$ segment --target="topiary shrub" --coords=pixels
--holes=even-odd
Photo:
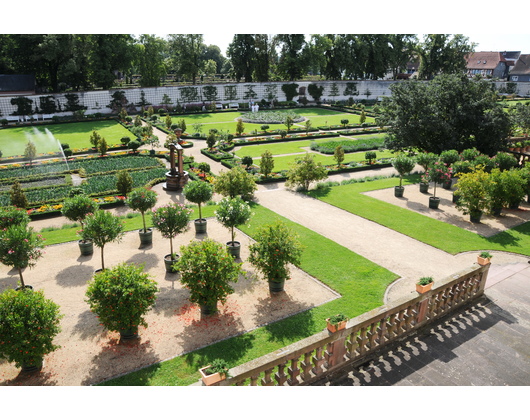
[[[26,196],[22,190],[18,181],[15,181],[10,190],[10,200],[12,205],[17,207],[20,208],[24,208],[28,207],[29,204]]]
[[[172,203],[153,209],[151,213],[152,217],[153,226],[161,232],[162,236],[170,240],[170,254],[173,258],[174,254],[172,240],[173,238],[189,229],[190,214],[192,213],[192,210],[185,207],[184,205],[176,203]]]
[[[134,140],[128,143],[128,147],[134,152],[136,152],[141,145],[140,141]]]
[[[73,151],[71,149],[67,148],[68,149],[64,149],[63,152],[65,156],[65,157],[69,157],[73,155]]]
[[[132,178],[129,173],[128,170],[124,169],[119,171],[118,171],[117,175],[116,188],[118,192],[119,195],[125,196],[129,195],[127,194],[132,191],[132,186],[133,182]]]
[[[121,144],[125,145],[129,145],[128,144],[131,140],[129,136],[125,136],[120,139],[121,143]]]
[[[183,191],[184,197],[189,201],[198,205],[199,211],[199,221],[202,220],[201,204],[208,202],[212,198],[213,194],[213,189],[212,185],[206,182],[198,181],[191,181],[186,184]]]
[[[241,161],[242,164],[247,166],[249,167],[253,164],[253,160],[251,156],[244,156]]]
[[[134,211],[139,211],[142,215],[144,230],[143,228],[143,232],[147,232],[146,224],[145,219],[145,212],[151,209],[156,205],[157,199],[157,193],[154,191],[143,187],[132,190],[125,202],[125,204],[129,207]]]
[[[81,225],[81,229],[83,229],[84,225],[83,226],[84,220],[88,214],[94,213],[98,210],[99,206],[93,199],[83,194],[83,190],[79,188],[80,193],[68,198],[64,200],[63,206],[61,210],[62,215],[72,222],[79,222]]]
[[[62,150],[69,149],[70,147],[68,143],[61,143],[61,148]]]
[[[231,244],[235,247],[235,227],[246,223],[249,221],[251,214],[251,210],[249,205],[239,197],[232,198],[224,197],[218,204],[218,208],[215,212],[216,219],[226,228],[230,230],[231,234]]]
[[[365,159],[368,160],[369,165],[371,165],[373,160],[374,160],[378,157],[377,156],[376,152],[372,151],[367,151],[365,154]]]

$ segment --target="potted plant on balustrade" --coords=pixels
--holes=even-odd
[[[32,290],[32,286],[25,284],[23,279],[22,268],[27,267],[31,269],[36,265],[36,261],[43,256],[44,240],[40,234],[35,234],[32,228],[23,223],[16,225],[11,225],[0,230],[0,263],[15,268],[18,272],[20,280],[20,287],[17,287],[17,290],[27,288]]]
[[[225,379],[229,376],[229,366],[224,359],[216,358],[211,364],[199,369],[201,375],[201,379],[204,385],[209,386],[213,385]]]
[[[256,242],[249,246],[250,252],[248,260],[261,273],[268,282],[270,292],[283,292],[285,281],[290,275],[289,264],[299,265],[304,246],[300,242],[299,237],[283,222],[277,220],[272,224],[259,227],[255,235],[253,236]]]
[[[250,220],[251,214],[251,210],[249,205],[239,197],[232,198],[224,197],[218,204],[218,208],[215,212],[216,219],[226,228],[230,230],[231,234],[231,241],[226,243],[229,253],[235,258],[240,258],[240,242],[235,241],[235,227],[246,223]]]
[[[95,245],[101,249],[101,268],[94,271],[98,273],[105,270],[104,259],[104,246],[107,244],[115,241],[119,243],[123,237],[124,233],[124,227],[119,217],[108,211],[103,210],[99,210],[94,213],[86,216],[84,228],[78,232],[82,239],[91,239]]]
[[[404,175],[410,172],[414,169],[415,164],[415,160],[411,157],[409,157],[404,154],[399,154],[396,158],[392,159],[391,162],[394,168],[399,173],[400,177],[400,182],[399,186],[395,186],[394,193],[395,197],[403,197],[404,188],[402,185],[402,179]]]
[[[174,253],[172,239],[178,235],[188,230],[189,228],[190,215],[193,211],[181,204],[175,203],[171,203],[151,210],[153,226],[161,232],[162,236],[170,240],[170,254],[165,255],[164,258],[166,272],[172,273],[176,272],[173,264],[178,261],[179,255]]]
[[[424,153],[419,153],[416,157],[416,163],[421,166],[424,170],[424,176],[428,169],[428,168],[434,164],[437,160],[438,156],[433,153],[422,152]],[[420,183],[420,193],[427,193],[429,186],[429,182],[427,178],[422,176],[422,179]]]
[[[421,294],[425,293],[431,290],[432,287],[434,282],[433,277],[428,276],[430,277],[422,277],[416,285],[416,291]]]
[[[84,221],[87,215],[95,213],[98,210],[99,206],[93,199],[83,194],[79,194],[72,197],[66,198],[63,204],[61,211],[62,215],[71,221],[81,223],[81,231],[84,227]],[[93,252],[93,241],[89,238],[78,240],[78,244],[80,249],[81,255],[91,255]]]
[[[436,196],[436,183],[443,183],[451,179],[451,168],[445,163],[440,161],[436,161],[432,166],[430,166],[425,174],[422,178],[424,181],[427,180],[434,182],[434,190],[433,197],[429,197],[429,208],[434,209],[439,209],[440,198]]]
[[[477,261],[479,265],[483,266],[489,264],[491,260],[493,257],[489,252],[485,251],[484,251],[480,253],[481,254],[477,257]]]
[[[212,198],[213,194],[213,187],[210,183],[206,182],[198,181],[191,181],[186,184],[183,191],[184,197],[189,201],[198,205],[199,213],[199,218],[194,220],[195,230],[196,234],[201,234],[206,233],[207,229],[207,220],[202,218],[201,204],[206,203]]]
[[[489,198],[487,194],[487,186],[489,182],[489,174],[485,172],[481,166],[477,166],[473,172],[465,174],[459,174],[459,180],[455,194],[458,198],[456,202],[456,209],[463,211],[464,215],[470,214],[470,221],[473,223],[479,223],[484,210],[488,207]]]
[[[144,317],[154,304],[156,299],[155,294],[159,291],[156,281],[143,271],[144,265],[138,266],[124,262],[113,267],[98,273],[89,282],[85,295],[91,311],[97,315],[99,323],[110,331],[118,331],[123,340],[137,338],[139,326],[148,327]]]
[[[235,291],[230,284],[238,282],[239,274],[243,273],[241,269],[242,263],[236,263],[222,244],[211,239],[206,239],[202,241],[193,241],[189,245],[180,247],[181,257],[174,265],[175,269],[181,272],[180,282],[190,291],[189,301],[198,304],[203,315],[216,314],[218,301],[225,305],[228,296]]]
[[[42,368],[44,356],[62,347],[53,343],[55,336],[61,331],[60,320],[64,315],[60,314],[58,305],[49,299],[45,298],[42,290],[36,291],[25,289],[18,291],[7,289],[0,296],[0,359],[4,359],[10,363],[14,362],[17,368],[21,367],[23,372],[32,372]]]
[[[340,313],[339,314],[331,316],[332,317],[326,319],[327,325],[327,329],[332,333],[334,333],[340,330],[345,329],[346,325],[347,322],[349,318],[344,315],[345,314]]]
[[[157,193],[150,189],[143,187],[132,190],[124,203],[134,211],[138,211],[141,213],[143,221],[143,229],[139,230],[140,241],[142,245],[147,245],[152,243],[152,228],[146,229],[145,212],[151,209],[156,205],[157,199]]]

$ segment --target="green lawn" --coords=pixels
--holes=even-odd
[[[379,189],[388,188],[399,185],[399,178],[390,178],[373,182],[352,184],[311,191],[308,195],[368,219],[449,253],[454,254],[467,251],[482,250],[494,250],[510,252],[526,255],[530,255],[530,221],[516,227],[487,238],[460,228],[362,194],[364,192]],[[404,177],[404,185],[419,182],[419,175]]]
[[[340,125],[342,119],[348,119],[350,124],[356,124],[360,123],[360,116],[355,114],[345,113],[335,113],[335,115],[324,116],[312,117],[310,119],[313,127],[328,125]],[[366,123],[372,123],[376,120],[370,117],[366,117]],[[305,123],[299,123],[299,125],[303,125]]]
[[[228,130],[232,133],[235,133],[236,125],[237,124],[235,120],[241,116],[244,112],[219,112],[221,113],[200,114],[180,116],[176,115],[171,117],[176,122],[181,119],[185,119],[188,134],[193,132],[193,124],[199,122],[205,124],[202,128],[203,133],[208,131],[211,127],[220,130]],[[311,119],[313,127],[324,124],[327,119],[329,124],[340,124],[340,120],[345,118],[349,119],[351,123],[358,122],[359,116],[352,114],[344,114],[339,112],[317,108],[298,108],[288,110]],[[256,124],[244,123],[244,132],[249,133],[255,130],[261,130],[261,124]],[[279,129],[286,129],[285,124],[269,124],[270,130]],[[367,123],[374,119],[367,118]],[[296,125],[303,125],[303,123],[299,123]]]
[[[104,137],[109,145],[119,144],[122,137],[127,136],[132,136],[130,132],[114,120],[107,121],[101,121],[70,123],[41,126],[27,127],[18,127],[0,130],[0,141],[2,153],[4,158],[9,156],[22,155],[29,140],[33,141],[36,147],[37,153],[44,153],[52,151],[59,151],[58,138],[61,143],[68,143],[71,149],[80,148],[92,147],[89,140],[92,130],[95,129]],[[50,138],[46,130],[49,130],[55,139]]]

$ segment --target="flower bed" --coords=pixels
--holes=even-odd
[[[264,144],[269,143],[290,141],[297,140],[303,140],[307,139],[318,138],[335,137],[337,133],[329,132],[320,132],[314,133],[308,135],[304,134],[288,135],[282,139],[281,136],[259,137],[248,139],[237,139],[233,141],[237,144]]]
[[[214,148],[210,151],[207,149],[201,149],[201,153],[206,156],[218,162],[220,162],[225,159],[229,159],[233,158],[233,155],[231,154],[218,149],[219,148]]]
[[[28,214],[32,220],[36,220],[40,218],[48,217],[57,215],[61,215],[61,211],[63,207],[63,204],[46,204],[39,207],[34,207],[26,210]],[[105,208],[114,207],[118,205],[122,205],[125,201],[125,197],[116,195],[117,196],[107,196],[96,198],[91,198],[94,202],[98,203],[100,208]]]

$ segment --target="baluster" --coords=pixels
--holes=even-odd
[[[366,334],[367,329],[366,327],[362,327],[359,335],[356,340],[358,344],[359,354],[362,355],[367,352],[366,351],[366,344],[368,341],[367,336],[367,332]]]
[[[312,367],[311,361],[312,351],[304,353],[304,359],[301,363],[302,370],[301,379],[305,381],[311,378],[311,376],[310,372],[313,366]]]
[[[298,367],[298,358],[293,358],[295,359],[291,359],[291,365],[288,369],[289,378],[288,380],[288,384],[292,386],[296,385],[299,383],[298,376],[300,374],[300,370]]]
[[[258,374],[251,376],[250,386],[257,386],[257,382],[259,377],[259,372]]]
[[[246,378],[241,380],[237,382],[236,381],[236,386],[244,386],[246,382]]]
[[[356,339],[358,331],[359,330],[356,330],[351,333],[347,342],[348,354],[349,359],[354,359],[357,355],[358,344]]]
[[[313,356],[312,361],[314,365],[314,367],[311,371],[317,376],[323,373],[322,365],[327,361],[323,355],[323,346],[317,347],[315,356]]]
[[[455,283],[453,286],[448,289],[448,300],[447,298],[448,303],[448,307],[452,309],[453,308],[455,307],[456,301],[455,303],[456,291],[457,287]]]
[[[404,316],[405,323],[404,328],[405,331],[409,331],[412,327],[411,324],[414,318],[412,306],[409,305],[407,308],[405,313]]]
[[[261,383],[262,386],[272,386],[274,385],[274,381],[272,380],[271,376],[273,369],[274,368],[270,368],[265,370],[265,376],[266,377],[262,378]]]
[[[383,346],[385,344],[386,340],[386,330],[387,326],[386,322],[386,318],[382,318],[379,323],[378,330],[377,338],[378,344],[379,346]]]
[[[370,327],[370,331],[367,334],[369,345],[370,350],[372,350],[375,348],[376,330],[376,324],[378,324],[374,321],[371,325]]]
[[[399,311],[396,321],[397,321],[396,335],[399,336],[401,336],[404,331],[405,321],[405,310],[403,309]]]
[[[396,318],[396,314],[391,314],[387,322],[386,323],[387,335],[387,339],[390,340],[396,335],[396,324],[395,320]]]
[[[275,379],[277,383],[278,386],[283,386],[284,384],[287,380],[287,375],[285,372],[286,363],[280,363],[278,367],[278,371],[275,375]]]
[[[441,290],[439,293],[438,292],[435,299],[436,301],[435,310],[435,314],[436,316],[440,316],[442,311],[441,307],[442,303],[442,299],[443,293]]]
[[[466,280],[460,281],[462,282],[457,283],[456,288],[455,302],[458,304],[460,304],[463,300],[463,285],[464,285]]]

